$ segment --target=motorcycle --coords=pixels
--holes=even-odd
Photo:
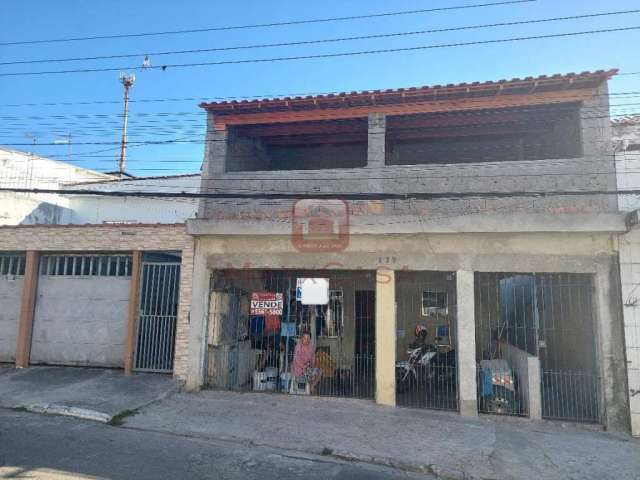
[[[515,409],[516,389],[514,372],[508,362],[503,359],[496,359],[492,360],[480,360],[480,380],[479,384],[480,394],[481,410],[488,413],[505,414],[509,414],[513,413]]]
[[[436,348],[431,345],[422,344],[410,347],[407,351],[407,360],[400,361],[396,362],[396,384],[398,391],[403,392],[407,390],[411,384],[417,384],[421,378],[428,378],[433,375],[433,370],[430,366],[431,361],[438,353]]]

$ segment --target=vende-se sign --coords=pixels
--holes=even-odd
[[[283,311],[283,294],[274,292],[253,292],[251,296],[250,315],[282,315]]]

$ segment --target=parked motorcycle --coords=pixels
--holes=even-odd
[[[488,413],[505,414],[510,414],[514,412],[516,407],[515,404],[516,395],[515,377],[511,367],[507,361],[503,359],[496,359],[492,360],[480,360],[480,380],[479,384],[480,394],[481,410]]]
[[[406,351],[408,356],[407,360],[396,362],[396,382],[397,390],[401,392],[407,391],[410,385],[419,383],[419,379],[429,378],[434,373],[430,367],[430,362],[437,354],[436,348],[431,345],[424,344],[411,347]]]

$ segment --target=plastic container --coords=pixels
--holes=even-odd
[[[253,378],[253,391],[268,391],[275,390],[276,383],[278,378],[277,369],[273,368],[267,368],[264,372],[254,371]]]
[[[287,372],[280,374],[280,390],[285,392],[289,391],[291,386],[292,374],[288,372]]]

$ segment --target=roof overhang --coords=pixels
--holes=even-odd
[[[200,103],[202,108],[214,114],[216,128],[223,130],[229,125],[263,124],[357,118],[365,117],[374,112],[390,115],[398,115],[514,107],[560,103],[581,102],[593,96],[593,90],[616,74],[617,70],[613,70],[561,75],[533,77],[492,82],[438,86],[428,86],[404,89],[367,91],[303,97],[266,99],[262,100]]]

